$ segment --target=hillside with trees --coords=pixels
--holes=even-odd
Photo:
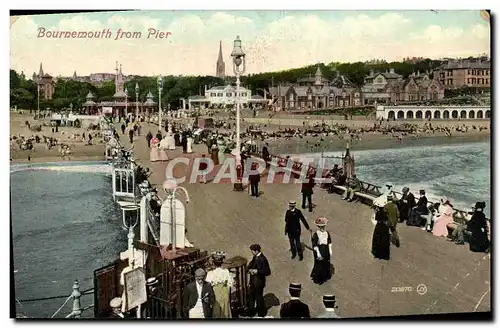
[[[242,76],[242,83],[255,94],[258,89],[268,89],[272,84],[277,85],[281,83],[295,83],[300,77],[314,76],[318,66],[320,67],[324,78],[331,79],[340,73],[345,76],[358,86],[362,86],[366,75],[372,71],[385,71],[391,69],[407,78],[412,72],[431,70],[439,66],[442,62],[429,59],[416,63],[393,62],[370,65],[361,62],[349,63],[340,63],[334,62],[327,64],[321,63],[304,67],[276,72],[269,72]],[[112,101],[115,90],[114,81],[108,81],[98,88],[91,83],[60,79],[56,82],[54,95],[52,100],[40,99],[40,109],[58,109],[69,108],[72,103],[72,108],[81,108],[89,91],[95,96],[95,101]],[[211,87],[224,84],[225,80],[212,76],[165,76],[162,94],[162,104],[165,108],[168,104],[173,108],[178,108],[180,104],[180,99],[202,94],[205,86]],[[28,109],[37,109],[37,88],[35,82],[20,75],[14,70],[10,70],[10,106]],[[135,101],[135,84],[139,84],[139,98],[142,103],[146,100],[146,95],[151,91],[156,102],[158,98],[157,77],[137,77],[125,83],[129,93],[129,101]]]

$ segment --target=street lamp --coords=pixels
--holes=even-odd
[[[246,54],[243,51],[241,47],[241,41],[238,35],[234,41],[234,46],[231,55],[233,59],[233,71],[236,77],[236,144],[236,156],[237,176],[237,180],[234,186],[234,190],[240,191],[243,190],[241,179],[242,174],[241,159],[241,151],[240,128],[240,94],[239,90],[240,86],[240,75],[244,74],[246,66],[245,59]]]
[[[138,103],[139,87],[137,82],[135,86],[136,100],[136,115],[135,119],[138,124],[139,118],[139,110]]]
[[[161,133],[162,129],[162,122],[161,115],[162,117],[161,102],[161,94],[163,86],[163,79],[161,75],[158,78],[157,82],[158,84],[159,98],[158,102],[159,112],[159,130]]]
[[[40,85],[38,81],[37,82],[37,117],[38,119],[40,108]]]
[[[125,111],[125,115],[128,116],[128,90],[129,89],[125,88],[125,108],[126,106]]]

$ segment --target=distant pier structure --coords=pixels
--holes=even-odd
[[[413,119],[417,120],[432,119],[440,120],[459,119],[491,119],[491,106],[409,106],[402,106],[377,106],[376,114],[377,119],[402,120]]]

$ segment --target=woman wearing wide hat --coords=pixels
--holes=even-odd
[[[216,268],[207,273],[206,281],[212,284],[215,296],[215,301],[213,309],[213,318],[231,318],[230,297],[231,289],[234,285],[234,281],[233,276],[229,270],[221,267],[225,259],[225,253],[220,251],[212,254],[212,260]]]
[[[332,266],[330,262],[332,251],[331,237],[328,231],[325,229],[328,222],[327,218],[322,217],[315,220],[315,223],[318,228],[318,230],[312,234],[312,244],[314,256],[314,264],[313,269],[310,275],[315,284],[323,284],[331,278],[332,274]]]

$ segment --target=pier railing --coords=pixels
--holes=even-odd
[[[298,161],[278,155],[270,155],[270,159],[267,163],[270,165],[275,162],[278,167],[282,168],[290,167],[291,172],[295,177],[299,177],[301,175],[304,164]],[[364,181],[360,181],[361,187],[358,196],[366,198],[367,203],[371,204],[374,198],[378,197],[383,194],[381,191],[382,187],[372,183]],[[469,215],[467,210],[453,208],[454,212],[453,217],[456,222],[462,222]],[[316,176],[317,168],[312,164],[308,164],[307,175],[311,174]],[[338,190],[343,191],[345,190],[345,186],[335,186]],[[403,195],[401,192],[393,191],[399,198]],[[288,161],[292,161],[292,165],[288,166]],[[415,200],[418,201],[419,197],[415,195]],[[430,203],[437,203],[433,200],[429,200]],[[254,153],[257,157],[262,155]],[[345,156],[340,157],[344,160]],[[354,162],[351,163],[354,167]],[[370,197],[365,197],[364,195],[368,196]],[[323,173],[325,173],[325,169]]]
[[[66,318],[70,318],[77,319],[81,318],[82,314],[86,311],[94,307],[94,304],[86,306],[82,306],[81,298],[83,295],[92,294],[94,289],[95,288],[91,288],[80,292],[80,285],[78,280],[75,280],[72,287],[73,288],[72,292],[66,299],[62,304],[49,318],[54,318],[61,317],[60,314],[67,306],[67,304],[72,300],[72,311],[68,314],[63,317]],[[17,300],[16,298],[16,302],[22,306],[23,303],[27,303],[59,299],[66,297],[67,296],[54,296],[50,297],[47,297],[35,299]],[[23,315],[18,313],[16,317],[18,319],[27,318],[31,318],[26,314]]]

